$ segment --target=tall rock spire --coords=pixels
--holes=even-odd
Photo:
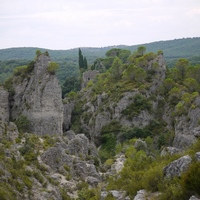
[[[60,85],[57,79],[56,75],[48,72],[48,67],[51,62],[50,57],[44,54],[40,54],[37,58],[34,65],[34,68],[30,75],[21,81],[20,82],[19,77],[14,78],[14,82],[13,86],[15,91],[14,100],[11,112],[12,119],[15,120],[21,115],[26,116],[30,122],[29,129],[30,132],[35,133],[39,135],[51,134],[62,134],[63,128],[62,130],[63,118],[63,107],[61,89]]]

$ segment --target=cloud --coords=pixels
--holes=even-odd
[[[104,46],[121,44],[125,44],[129,45],[154,41],[171,39],[183,37],[200,36],[200,31],[199,25],[200,23],[200,0],[195,0],[191,1],[185,0],[154,0],[123,0],[99,0],[95,1],[89,0],[56,0],[28,0],[8,0],[0,3],[0,48],[16,46],[35,46],[56,49],[64,49],[83,46]]]

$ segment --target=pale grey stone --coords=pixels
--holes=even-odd
[[[164,166],[163,172],[165,177],[168,177],[181,176],[181,174],[187,170],[192,161],[192,158],[190,156],[186,155],[187,156],[184,156],[172,162],[165,167]]]
[[[21,115],[27,116],[30,122],[29,130],[28,131],[32,133],[35,133],[39,135],[43,135],[47,134],[51,135],[56,134],[62,134],[63,130],[63,107],[61,91],[61,87],[55,75],[50,74],[47,69],[51,61],[49,57],[42,54],[37,59],[35,62],[34,68],[29,78],[22,80],[18,77],[14,77],[14,83],[13,85],[15,92],[13,104],[11,112],[12,118],[15,120]]]
[[[9,118],[10,116],[9,111],[10,113],[9,102],[9,94],[1,85],[0,87],[0,121],[9,122]]]

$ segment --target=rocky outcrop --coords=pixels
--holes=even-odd
[[[183,115],[179,117],[176,118],[175,131],[175,135],[173,143],[173,146],[178,147],[176,148],[184,149],[184,148],[189,146],[195,142],[198,137],[200,137],[200,128],[199,124],[200,112],[200,97],[197,97],[193,103],[194,107],[195,108],[190,108],[187,115]]]
[[[195,155],[197,161],[200,161],[200,152],[197,152]]]
[[[163,55],[157,55],[157,56],[154,60],[149,63],[148,70],[154,70],[154,74],[155,72],[151,86],[149,91],[152,93],[155,93],[158,88],[160,87],[163,82],[164,78],[165,80],[166,72],[166,65],[165,60]],[[159,64],[156,67],[155,63]]]
[[[197,197],[193,195],[194,196],[191,196],[189,200],[200,200],[200,198],[197,198]]]
[[[96,169],[95,165],[98,165],[99,163],[97,151],[94,144],[90,143],[88,139],[85,135],[81,134],[76,134],[72,131],[68,131],[62,140],[62,137],[56,144],[56,145],[50,148],[46,151],[41,154],[41,160],[52,172],[54,174],[60,171],[63,171],[74,179],[80,180],[86,180],[89,184],[93,185],[97,185],[100,180],[100,176]]]
[[[172,162],[163,169],[164,176],[167,177],[181,176],[181,174],[187,170],[192,161],[192,158],[190,156],[186,155],[187,156],[184,156]]]
[[[96,70],[89,70],[85,72],[84,72],[82,76],[82,83],[81,87],[83,88],[87,86],[87,85],[90,80],[94,80],[94,79],[99,72]]]
[[[111,197],[112,199],[112,197],[117,200],[130,200],[130,199],[127,195],[126,197],[126,192],[124,191],[111,190],[109,191],[105,191],[101,192],[101,196],[100,200],[104,200],[107,196],[107,198]]]
[[[10,122],[8,123],[0,121],[0,140],[6,139],[4,140],[15,142],[15,140],[19,135],[17,127],[13,122]]]
[[[180,151],[181,150],[175,147],[165,147],[161,152],[161,156],[173,155],[179,153]]]
[[[15,120],[21,115],[27,116],[27,117],[30,122],[29,131],[35,133],[39,135],[50,134],[50,135],[55,134],[62,134],[63,128],[62,130],[63,120],[63,105],[61,95],[61,88],[59,83],[55,75],[48,72],[48,67],[51,61],[49,56],[42,54],[37,59],[35,62],[33,71],[30,76],[26,77],[21,81],[21,77],[14,77],[14,82],[13,86],[15,91],[14,99],[11,112],[13,121]]]
[[[9,121],[10,114],[9,103],[9,93],[5,90],[4,89],[1,85],[0,87],[0,121],[10,122]]]
[[[135,88],[129,91],[124,92],[119,94],[114,97],[112,91],[95,94],[94,90],[92,88],[88,88],[88,90],[84,90],[80,91],[79,96],[82,98],[75,103],[75,107],[81,107],[80,122],[81,129],[88,133],[89,133],[91,139],[98,145],[100,140],[102,127],[109,124],[113,121],[116,121],[123,126],[130,127],[136,127],[143,128],[149,125],[154,118],[154,116],[150,109],[142,109],[134,115],[126,114],[126,109],[129,110],[129,106],[134,104],[134,99],[139,96],[143,99],[147,100],[153,108],[153,100],[149,99],[152,94],[154,94],[161,85],[165,77],[166,72],[166,68],[165,61],[163,55],[154,55],[154,58],[148,59],[147,64],[144,68],[148,74],[152,74],[151,79],[148,84],[148,88]],[[83,76],[87,78],[88,80],[88,76]],[[80,103],[81,101],[86,103]]]
[[[70,102],[71,103],[64,104],[64,108],[63,119],[63,129],[64,131],[68,131],[69,130],[71,126],[71,122],[72,114],[74,107],[74,103]]]
[[[147,198],[147,192],[144,190],[140,190],[136,193],[138,194],[134,197],[134,200],[146,200]]]
[[[148,192],[145,190],[140,190],[136,193],[138,194],[134,197],[134,200],[147,200],[160,199],[158,197],[161,193],[160,192],[156,192],[152,193]]]

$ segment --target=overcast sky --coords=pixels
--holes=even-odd
[[[142,44],[162,40],[167,40],[190,37],[200,37],[200,0],[0,0],[0,49],[14,47],[36,47],[52,49],[69,49],[79,47],[100,47],[123,44],[128,45]]]

